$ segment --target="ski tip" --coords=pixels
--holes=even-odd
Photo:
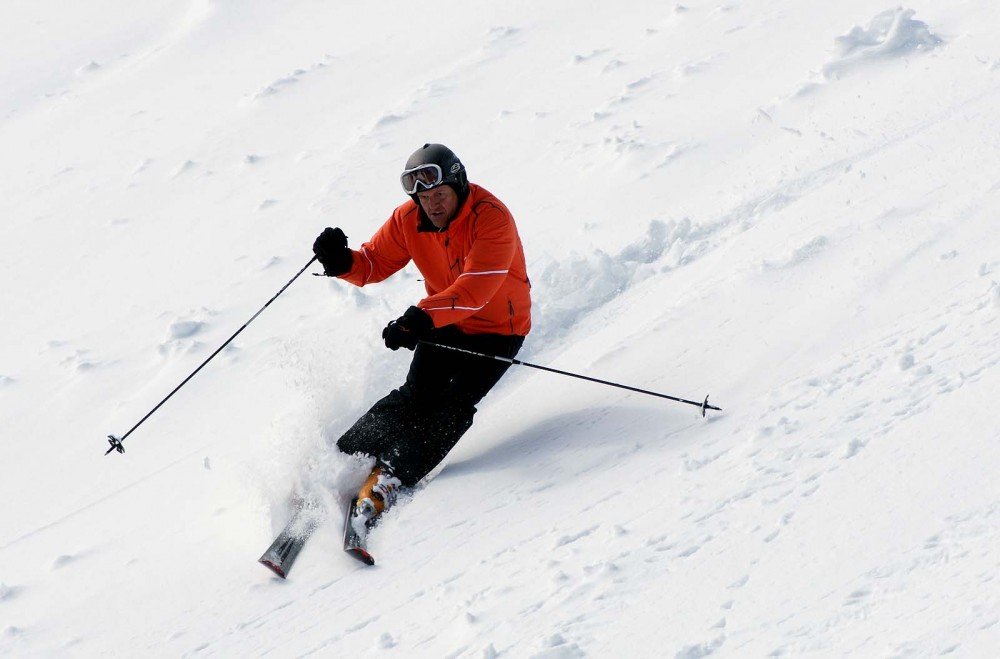
[[[265,558],[260,558],[259,562],[270,570],[281,579],[286,579],[287,575],[281,567],[281,566]]]
[[[375,559],[369,552],[362,548],[358,547],[352,547],[344,549],[354,557],[369,566],[375,565]]]

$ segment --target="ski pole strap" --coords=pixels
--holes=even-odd
[[[522,361],[514,358],[510,358],[492,354],[482,353],[462,348],[440,344],[429,341],[420,341],[420,343],[433,347],[455,351],[479,357],[492,359],[515,365],[523,366],[618,388],[630,391],[674,401],[699,407],[704,418],[708,409],[722,411],[722,409],[709,404],[707,394],[703,402],[698,402],[609,381]]]

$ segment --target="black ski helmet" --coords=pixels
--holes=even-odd
[[[422,165],[434,164],[441,168],[442,180],[438,185],[448,185],[454,189],[458,197],[459,208],[463,205],[469,193],[469,187],[466,169],[456,154],[449,148],[441,144],[429,144],[424,145],[413,153],[406,162],[404,170],[411,170]],[[418,200],[417,195],[414,193],[409,195],[416,203]]]

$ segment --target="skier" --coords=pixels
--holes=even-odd
[[[522,245],[511,213],[504,204],[481,186],[468,182],[466,169],[452,150],[440,144],[426,144],[410,156],[401,175],[402,188],[411,199],[396,209],[375,235],[358,250],[351,250],[341,228],[325,228],[312,247],[327,276],[337,277],[358,286],[381,282],[413,261],[424,278],[426,296],[386,326],[381,335],[388,349],[404,348],[415,351],[404,383],[380,400],[337,441],[338,449],[347,453],[374,456],[375,466],[359,493],[353,514],[365,516],[367,528],[394,501],[399,489],[412,487],[442,461],[472,424],[477,405],[503,375],[510,363],[431,346],[427,342],[511,358],[515,357],[530,329],[530,288]]]

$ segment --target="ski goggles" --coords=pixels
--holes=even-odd
[[[417,167],[406,170],[402,173],[400,178],[402,186],[407,195],[411,195],[416,194],[420,186],[425,190],[441,185],[444,179],[442,170],[440,166],[436,164],[424,164]]]

